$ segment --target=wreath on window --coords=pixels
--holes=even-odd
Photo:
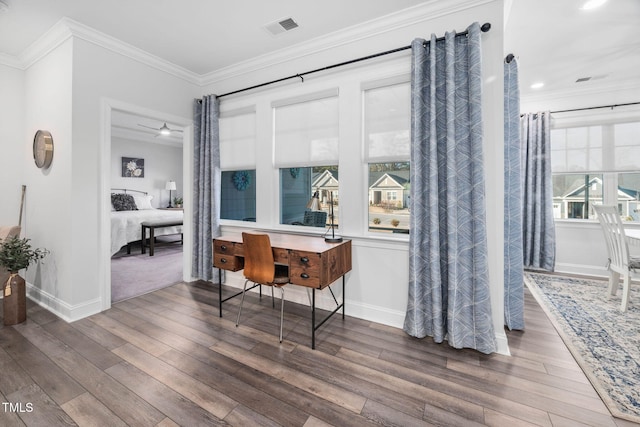
[[[290,168],[289,171],[291,176],[295,179],[299,175],[300,169],[301,168]]]
[[[249,172],[245,171],[236,171],[232,177],[233,183],[236,189],[240,191],[246,190],[250,184],[251,179]]]

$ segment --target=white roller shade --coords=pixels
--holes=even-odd
[[[226,170],[255,169],[256,161],[255,155],[256,133],[256,115],[254,111],[243,111],[234,113],[222,114],[219,120],[221,169]]]
[[[365,163],[377,163],[395,161],[410,161],[410,113],[411,107],[409,83],[402,83],[365,90],[363,94],[364,112],[364,123]]]
[[[336,95],[319,99],[308,100],[285,105],[274,105],[274,118],[275,166],[279,168],[329,165],[338,164],[339,124],[338,99]]]

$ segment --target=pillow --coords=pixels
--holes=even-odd
[[[112,194],[111,199],[112,205],[116,211],[137,210],[136,204],[132,195],[124,194]]]
[[[154,209],[152,205],[151,204],[151,199],[154,197],[150,195],[133,195],[134,200],[137,208],[139,210],[143,210]]]

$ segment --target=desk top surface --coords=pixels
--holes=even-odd
[[[350,244],[350,240],[346,239],[338,243],[329,243],[325,241],[323,236],[294,234],[275,232],[267,232],[255,230],[251,230],[247,233],[264,234],[268,234],[270,238],[271,247],[278,248],[291,249],[318,253],[327,251],[344,244]],[[242,233],[230,233],[214,238],[214,240],[220,240],[238,243],[242,243]]]

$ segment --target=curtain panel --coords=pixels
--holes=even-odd
[[[447,33],[441,42],[433,34],[429,43],[419,38],[412,43],[411,162],[411,191],[410,204],[411,214],[409,292],[408,305],[404,325],[405,333],[420,338],[431,336],[438,344],[446,340],[453,348],[472,348],[484,353],[496,351],[496,342],[492,322],[487,253],[481,98],[482,87],[480,29],[475,22],[469,29],[467,37],[456,37],[455,33]]]
[[[212,238],[219,236],[221,176],[220,163],[219,114],[219,99],[214,95],[209,95],[194,101],[194,178],[193,231],[194,245],[193,249],[192,274],[194,278],[209,281],[214,277],[212,246]]]
[[[523,262],[525,268],[540,269],[553,271],[555,266],[555,230],[553,212],[553,194],[550,153],[550,112],[525,113],[520,119],[521,141],[522,141],[521,158],[523,173],[522,179],[523,185],[522,191],[523,199]]]
[[[517,59],[513,58],[510,62],[504,62],[504,168],[504,271],[504,307],[505,325],[511,330],[515,329],[520,330],[524,329],[524,280],[522,232],[522,180],[520,128],[520,102]]]

